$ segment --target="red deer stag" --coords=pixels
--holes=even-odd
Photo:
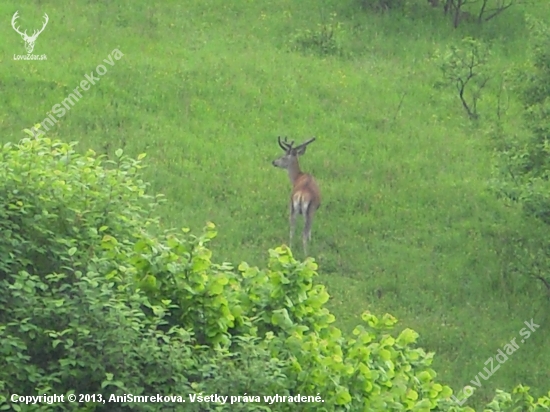
[[[319,188],[314,178],[309,174],[303,173],[300,169],[298,157],[304,154],[308,144],[312,143],[315,139],[314,137],[296,147],[293,147],[294,141],[288,143],[286,137],[283,142],[279,136],[278,139],[279,146],[286,152],[283,156],[273,161],[273,165],[287,170],[293,188],[291,193],[290,202],[290,240],[289,245],[291,248],[296,221],[297,214],[303,215],[305,219],[305,223],[303,233],[303,243],[304,253],[307,257],[307,241],[311,239],[311,227],[314,214],[319,207],[321,201]]]

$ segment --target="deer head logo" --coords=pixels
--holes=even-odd
[[[43,25],[40,30],[35,30],[31,36],[27,35],[27,32],[21,32],[16,25],[16,21],[18,17],[18,12],[17,10],[11,21],[13,29],[22,37],[25,43],[25,47],[28,54],[32,53],[35,45],[35,42],[40,33],[44,30],[49,20],[48,14],[44,13],[45,20]]]

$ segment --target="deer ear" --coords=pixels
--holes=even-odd
[[[300,156],[304,154],[307,148],[307,146],[302,146],[304,147],[300,147],[296,152],[297,155],[301,155]]]

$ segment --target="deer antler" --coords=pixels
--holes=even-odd
[[[19,16],[18,17],[18,12],[17,10],[13,17],[11,22],[12,24],[13,29],[19,34],[22,36],[27,36],[26,31],[26,29],[24,33],[22,33],[15,25],[16,21]]]
[[[314,141],[315,141],[315,139],[317,138],[313,137],[312,138],[296,147],[296,149],[299,149],[305,146],[306,146]]]
[[[281,148],[286,151],[288,151],[293,148],[292,147],[294,143],[294,141],[293,141],[289,143],[287,141],[287,137],[285,137],[284,142],[281,141],[281,137],[279,135],[278,140],[278,142]]]

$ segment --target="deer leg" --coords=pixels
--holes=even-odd
[[[289,243],[289,247],[292,248],[292,241],[294,233],[296,223],[296,219],[297,211],[294,209],[293,204],[291,199],[290,208],[290,230]]]
[[[307,244],[308,240],[311,240],[311,230],[312,224],[313,214],[311,210],[307,210],[304,217],[305,217],[305,221],[303,233],[303,243],[304,253],[307,257]]]

